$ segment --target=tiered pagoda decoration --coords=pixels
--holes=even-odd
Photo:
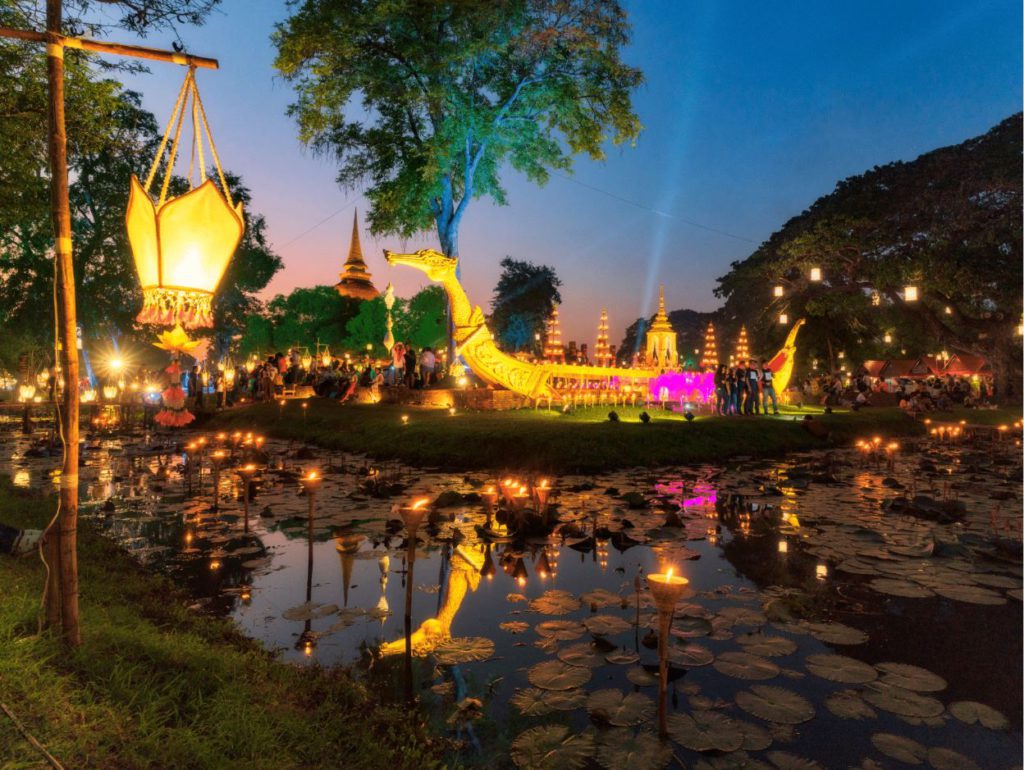
[[[677,335],[670,323],[665,307],[664,298],[664,288],[662,284],[659,288],[659,309],[646,335],[646,360],[650,366],[661,369],[673,369],[678,366]]]
[[[713,323],[709,323],[707,328],[705,334],[702,356],[699,365],[700,368],[705,371],[717,368],[719,362],[718,355],[715,331]]]
[[[603,367],[608,367],[612,365],[612,358],[609,345],[608,330],[608,315],[606,309],[602,309],[598,329],[594,362],[596,366]]]
[[[340,281],[335,286],[340,295],[362,300],[372,300],[381,294],[373,284],[361,251],[358,227],[358,211],[354,215],[352,235],[348,257],[340,274]]]
[[[745,325],[741,326],[734,350],[734,360],[736,363],[745,362],[750,359],[749,345]]]
[[[561,339],[558,308],[554,307],[551,315],[546,323],[546,327],[544,357],[547,361],[553,362],[564,363],[565,359],[565,354]]]

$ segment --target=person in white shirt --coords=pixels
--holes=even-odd
[[[773,371],[767,367],[767,361],[763,359],[761,361],[762,405],[763,413],[768,415],[768,402],[770,397],[772,404],[772,412],[775,416],[779,414],[777,403],[777,399],[773,381],[774,375]]]

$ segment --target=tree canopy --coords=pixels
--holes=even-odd
[[[502,272],[496,285],[492,299],[491,329],[501,344],[509,350],[516,351],[532,347],[537,334],[543,333],[545,322],[561,299],[559,289],[561,282],[553,268],[545,265],[536,265],[531,262],[505,257],[501,262]]]
[[[444,253],[458,255],[458,228],[469,202],[484,195],[503,205],[507,199],[499,174],[506,164],[538,183],[545,183],[551,170],[568,170],[576,153],[603,159],[608,138],[617,143],[635,140],[641,125],[631,106],[631,93],[642,81],[641,73],[620,59],[630,31],[625,12],[616,0],[495,0],[488,2],[453,2],[441,0],[302,0],[276,32],[277,67],[294,86],[298,96],[289,113],[297,119],[301,140],[338,161],[338,181],[349,188],[366,184],[371,231],[405,237],[435,227]]]
[[[800,350],[834,364],[840,351],[856,357],[897,357],[938,352],[942,348],[986,357],[1005,386],[1020,373],[1020,340],[1013,335],[1021,320],[1022,248],[1021,114],[1008,118],[983,136],[925,154],[913,161],[888,164],[839,182],[834,192],[817,200],[808,210],[788,221],[748,258],[734,264],[715,292],[726,300],[726,313],[745,317],[756,340],[778,343],[789,328],[778,322],[781,314],[810,320]],[[810,281],[811,267],[821,268],[822,281]],[[907,299],[907,286],[916,288],[920,299]],[[774,297],[774,286],[782,286],[783,297]]]

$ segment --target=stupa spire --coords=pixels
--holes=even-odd
[[[341,295],[364,300],[375,299],[380,293],[372,283],[372,277],[368,270],[362,254],[359,232],[358,209],[354,213],[352,233],[348,257],[340,274],[340,281],[335,287]]]

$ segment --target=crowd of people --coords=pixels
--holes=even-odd
[[[847,407],[857,409],[872,406],[898,406],[912,415],[935,410],[944,411],[957,406],[982,407],[995,404],[997,393],[992,377],[969,377],[961,375],[937,375],[925,378],[898,378],[887,380],[872,377],[866,373],[850,378],[843,371],[804,378],[801,391],[804,402]]]
[[[774,385],[774,373],[767,365],[767,360],[749,359],[732,368],[720,363],[715,371],[714,382],[715,390],[714,413],[720,415],[748,415],[769,414],[769,400],[771,404],[771,414],[779,415],[776,391]]]

